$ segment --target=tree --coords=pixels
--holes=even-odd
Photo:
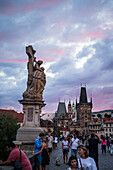
[[[103,116],[106,118],[110,118],[111,116],[112,115],[108,115],[107,113]]]
[[[8,114],[8,116],[4,114],[1,114],[0,117],[0,159],[5,160],[6,160],[8,155],[6,146],[7,146],[8,143],[16,139],[16,136],[17,130],[19,127],[19,125],[17,125],[18,121],[18,119],[17,118],[13,118],[12,114],[10,117]]]
[[[103,116],[106,118],[108,117],[107,113]]]
[[[102,117],[101,114],[98,114],[97,117],[100,118]]]

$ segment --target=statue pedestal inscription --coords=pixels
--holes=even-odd
[[[23,106],[23,111],[24,115],[23,126],[18,129],[16,139],[15,144],[20,145],[24,144],[22,143],[26,143],[28,144],[34,142],[34,141],[41,132],[43,132],[43,131],[40,127],[40,116],[42,107],[46,106],[43,100],[43,93],[44,87],[46,83],[46,76],[44,72],[44,67],[40,67],[43,62],[44,61],[40,60],[36,61],[36,57],[34,57],[35,51],[32,46],[28,46],[27,48],[26,46],[26,52],[28,56],[28,61],[27,65],[28,73],[27,88],[23,94],[23,100],[19,100],[19,101]]]

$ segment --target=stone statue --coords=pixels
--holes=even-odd
[[[25,92],[23,94],[23,98],[25,99],[29,99],[42,100],[43,98],[43,93],[44,87],[46,83],[46,76],[44,72],[44,68],[42,67],[40,67],[43,62],[44,61],[40,60],[36,61],[36,57],[34,57],[35,52],[36,52],[33,48],[32,46],[28,46],[27,48],[26,46],[26,52],[29,58],[27,66],[28,71],[28,75],[27,88]]]

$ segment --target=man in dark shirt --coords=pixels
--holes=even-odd
[[[98,170],[99,170],[98,163],[98,149],[99,137],[97,135],[93,134],[91,134],[91,138],[88,139],[89,147],[89,156],[93,158],[95,160],[97,167]]]

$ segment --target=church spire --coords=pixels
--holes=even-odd
[[[71,107],[71,103],[69,98],[68,108],[70,105]]]

